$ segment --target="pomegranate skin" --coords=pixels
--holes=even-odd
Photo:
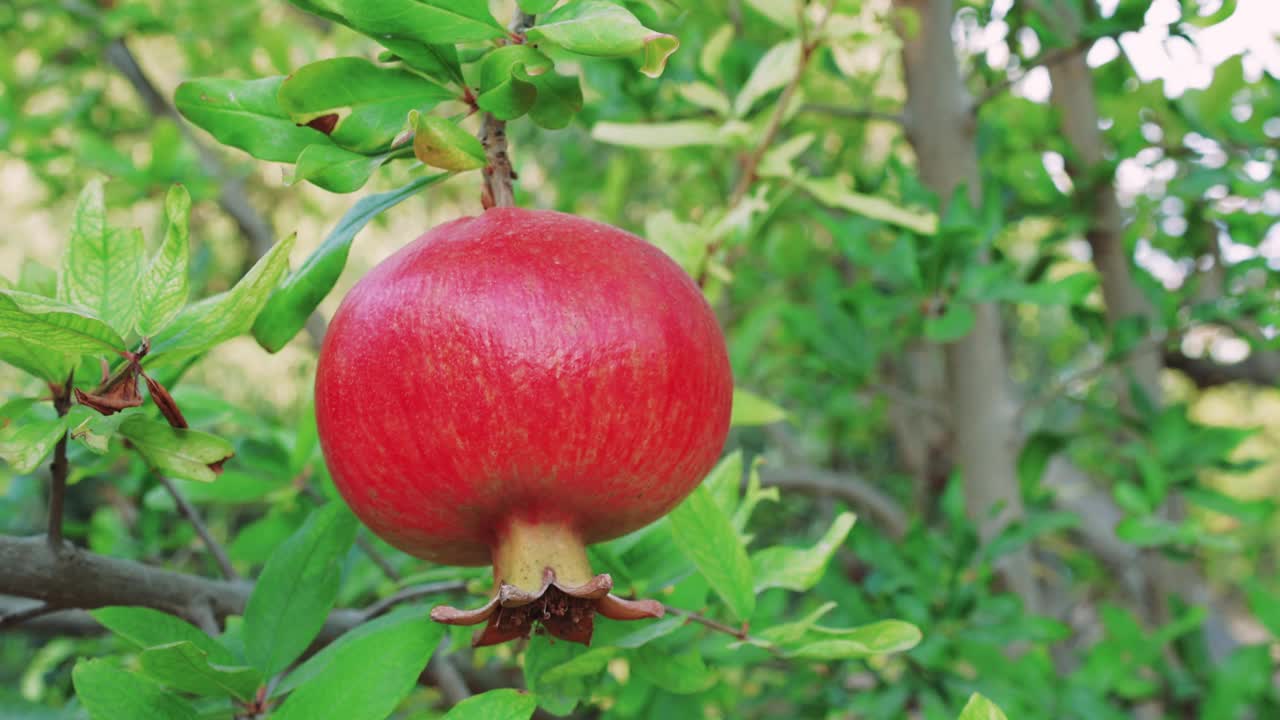
[[[733,383],[723,336],[709,306],[692,280],[654,245],[616,228],[559,212],[496,208],[434,228],[378,265],[344,299],[323,342],[316,379],[316,412],[321,446],[338,490],[361,520],[390,544],[423,559],[451,565],[485,565],[513,522],[562,525],[587,544],[633,532],[666,514],[693,490],[718,459],[728,430]]]

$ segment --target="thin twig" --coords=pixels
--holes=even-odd
[[[191,524],[209,552],[214,558],[224,578],[231,580],[237,580],[241,577],[235,570],[228,555],[224,549],[211,534],[199,511],[189,502],[173,482],[167,477],[159,476],[159,481],[174,500],[180,512]]]
[[[55,446],[51,466],[51,480],[48,513],[47,537],[50,548],[57,554],[61,553],[64,543],[63,522],[66,488],[69,471],[67,448],[69,432],[65,430]],[[62,387],[52,386],[54,407],[59,417],[67,416],[72,403],[72,390],[74,373],[71,373]]]
[[[399,591],[368,606],[362,611],[366,620],[372,619],[384,614],[393,608],[399,605],[433,595],[464,590],[468,584],[464,581],[458,580],[456,581],[442,581],[412,586]]]
[[[753,636],[748,633],[745,624],[739,629],[707,617],[702,614],[668,605],[664,605],[666,612],[683,617],[688,621],[700,624],[714,631],[731,636],[742,642],[747,642],[766,651],[779,658],[786,659],[786,652],[771,642]]]
[[[462,674],[453,663],[448,654],[436,653],[432,657],[427,667],[427,674],[431,680],[440,690],[451,705],[455,705],[472,696],[470,688]]]
[[[482,120],[482,126],[478,136],[485,149],[488,165],[482,170],[483,184],[482,205],[487,209],[493,207],[515,207],[513,182],[516,176],[513,169],[508,150],[506,123],[489,113],[485,113]],[[523,42],[523,32],[534,25],[536,17],[518,10],[509,28],[513,40]]]
[[[46,603],[37,603],[36,605],[6,614],[0,616],[0,630],[4,630],[15,626],[38,617],[57,612],[61,609],[57,606]]]

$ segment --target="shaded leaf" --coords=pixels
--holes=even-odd
[[[121,669],[110,660],[89,660],[77,663],[72,673],[73,684],[78,698],[93,720],[196,720],[198,714],[190,704],[152,681]]]
[[[141,654],[139,660],[145,674],[171,688],[203,696],[231,696],[244,701],[252,700],[263,679],[253,668],[244,666],[232,667],[212,665],[206,652],[188,640],[145,649]]]
[[[1006,715],[992,702],[980,694],[975,692],[971,695],[957,720],[1007,720]]]
[[[234,454],[233,446],[222,438],[197,430],[173,427],[167,423],[158,421],[139,415],[131,415],[119,425],[118,433],[129,441],[148,463],[161,473],[178,478],[207,482],[216,480],[220,464]]]
[[[794,78],[800,66],[801,58],[801,43],[799,39],[791,39],[774,46],[759,60],[746,82],[734,100],[733,107],[734,114],[740,117],[747,115],[758,101],[771,92],[781,89]]]
[[[333,502],[313,512],[301,528],[275,550],[263,570],[248,602],[244,617],[246,656],[265,675],[272,675],[284,669],[304,651],[320,630],[336,598],[342,574],[342,560],[354,540],[356,525],[355,517],[340,503]]]
[[[18,474],[32,473],[52,451],[54,447],[66,432],[66,425],[63,419],[55,416],[48,407],[28,399],[20,399],[0,406],[0,458],[10,465],[11,469]]]
[[[574,117],[583,107],[584,100],[579,77],[562,75],[555,72],[546,72],[532,77],[532,81],[537,90],[537,96],[533,106],[529,111],[529,116],[539,127],[547,129],[561,129],[567,127]]]
[[[447,83],[465,84],[456,46],[451,44],[426,44],[413,40],[397,37],[383,37],[377,38],[378,42],[388,49],[390,55],[402,62],[407,66],[439,81]]]
[[[348,26],[375,39],[381,39],[386,36],[405,38],[428,44],[445,44],[487,40],[502,37],[506,31],[490,14],[487,0],[381,0],[375,3],[364,0],[289,0],[295,5]]]
[[[125,342],[110,326],[94,316],[90,310],[45,297],[13,290],[0,290],[0,337],[10,336],[66,354],[114,354],[126,349]]]
[[[456,172],[481,168],[487,164],[485,148],[478,139],[447,118],[413,112],[410,116],[410,124],[414,132],[413,147],[415,156],[426,165]]]
[[[802,187],[825,205],[844,209],[863,216],[903,227],[923,235],[935,235],[938,229],[938,216],[934,213],[921,210],[913,210],[901,206],[885,198],[853,192],[843,187],[842,183],[836,178],[822,178],[820,179],[806,179],[801,182]]]
[[[296,124],[314,124],[320,121],[333,142],[346,149],[361,153],[375,153],[386,149],[405,128],[409,110],[427,111],[443,101],[453,98],[453,92],[404,69],[378,66],[362,58],[343,57],[324,60],[304,66],[285,79],[279,90],[278,99],[280,106]]]
[[[572,0],[540,19],[526,34],[530,40],[546,40],[573,52],[591,56],[618,57],[643,52],[644,56],[641,71],[652,78],[662,75],[668,57],[679,48],[679,40],[673,36],[648,29],[624,7],[602,0]]]
[[[333,145],[315,145],[307,146],[298,156],[292,180],[294,182],[307,181],[333,193],[348,193],[356,191],[365,185],[375,170],[390,158],[390,153],[364,155]]]
[[[317,143],[327,145],[332,143],[325,134],[310,127],[300,126],[279,106],[277,95],[284,80],[283,75],[255,80],[238,80],[215,78],[194,79],[180,84],[175,92],[174,101],[177,108],[189,121],[212,134],[220,143],[242,149],[256,158],[269,161],[293,163],[306,146]]]
[[[273,246],[232,289],[213,296],[185,308],[169,326],[152,341],[150,360],[161,354],[180,356],[198,354],[249,330],[288,267],[289,254],[297,236],[290,235]]]
[[[748,620],[755,608],[752,565],[744,547],[726,512],[717,504],[705,487],[699,487],[668,516],[675,542],[725,603],[733,616],[739,620]]]
[[[537,706],[536,698],[526,692],[513,689],[496,689],[464,700],[456,705],[445,715],[443,720],[529,720]]]
[[[213,663],[230,664],[234,662],[231,653],[195,626],[173,615],[149,608],[118,606],[110,606],[89,611],[90,615],[107,629],[141,649],[184,642],[191,644],[206,654]]]
[[[415,194],[423,188],[447,178],[450,174],[438,174],[418,178],[400,188],[364,197],[354,204],[314,252],[273,291],[252,326],[254,336],[263,347],[272,353],[278,351],[302,329],[310,315],[335,285],[344,267],[351,244],[356,234],[376,216]]]
[[[785,420],[787,416],[785,410],[756,394],[739,388],[734,388],[731,417],[731,427],[743,427],[768,425]]]
[[[806,643],[788,652],[789,657],[799,660],[828,661],[866,658],[872,656],[906,651],[918,644],[922,638],[920,631],[912,624],[896,620],[885,620],[856,628],[846,629],[814,628],[820,633],[830,635],[830,639],[820,639]]]
[[[488,52],[480,62],[480,93],[475,100],[480,108],[503,120],[512,120],[526,113],[534,105],[538,91],[532,77],[549,71],[555,66],[550,58],[529,45],[520,44],[503,46]]]
[[[699,120],[686,120],[661,123],[621,123],[601,122],[593,125],[591,135],[598,141],[621,146],[651,149],[661,149],[690,146],[716,146],[728,144],[728,139],[717,124]]]
[[[932,315],[926,318],[924,328],[924,333],[927,338],[938,343],[952,342],[964,337],[971,331],[976,321],[976,315],[972,306],[968,303],[957,301],[949,302],[941,315]]]
[[[637,676],[669,692],[680,694],[690,694],[706,689],[715,682],[714,675],[697,652],[683,652],[674,654],[653,646],[644,646],[631,656],[633,670]]]
[[[271,717],[275,720],[381,720],[389,716],[412,690],[444,634],[444,627],[416,614],[403,614],[371,631],[343,643],[311,677],[297,687]]]
[[[813,548],[806,550],[783,547],[769,547],[758,552],[752,557],[755,580],[755,592],[761,592],[770,588],[784,588],[798,592],[804,592],[816,585],[825,572],[827,566],[835,552],[844,542],[854,525],[856,517],[848,512],[839,515],[822,539]]]
[[[139,334],[148,337],[158,332],[174,319],[186,303],[189,291],[188,273],[189,253],[189,236],[188,223],[191,204],[190,195],[182,185],[174,185],[168,192],[165,202],[165,213],[168,225],[163,242],[143,274],[137,288],[137,313],[136,326]]]

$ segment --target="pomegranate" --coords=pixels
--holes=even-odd
[[[494,565],[495,588],[490,602],[473,611],[437,606],[431,616],[438,622],[466,625],[487,623],[474,642],[483,646],[527,636],[537,622],[557,637],[589,644],[595,611],[615,620],[662,616],[663,605],[650,600],[626,600],[611,594],[612,579],[591,571],[584,546],[635,531],[668,513],[699,484],[721,452],[729,424],[732,382],[723,335],[700,291],[685,273],[653,245],[617,228],[557,212],[496,208],[437,227],[391,256],[362,279],[343,300],[322,345],[316,382],[316,409],[321,446],[337,487],[359,518],[385,541],[424,560],[451,565]]]

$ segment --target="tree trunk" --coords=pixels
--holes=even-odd
[[[967,514],[978,526],[983,539],[989,539],[1024,512],[1016,470],[1016,446],[1008,375],[998,311],[992,304],[975,306],[976,322],[967,337],[944,346],[948,399],[957,461],[963,472]],[[952,0],[896,0],[895,9],[915,17],[898,17],[898,29],[904,40],[903,60],[907,89],[908,137],[915,150],[922,180],[945,204],[962,185],[975,207],[982,196],[971,103],[960,77],[951,31],[953,13]],[[1001,569],[1013,590],[1021,597],[1029,611],[1038,612],[1042,604],[1028,549],[1010,555]]]

